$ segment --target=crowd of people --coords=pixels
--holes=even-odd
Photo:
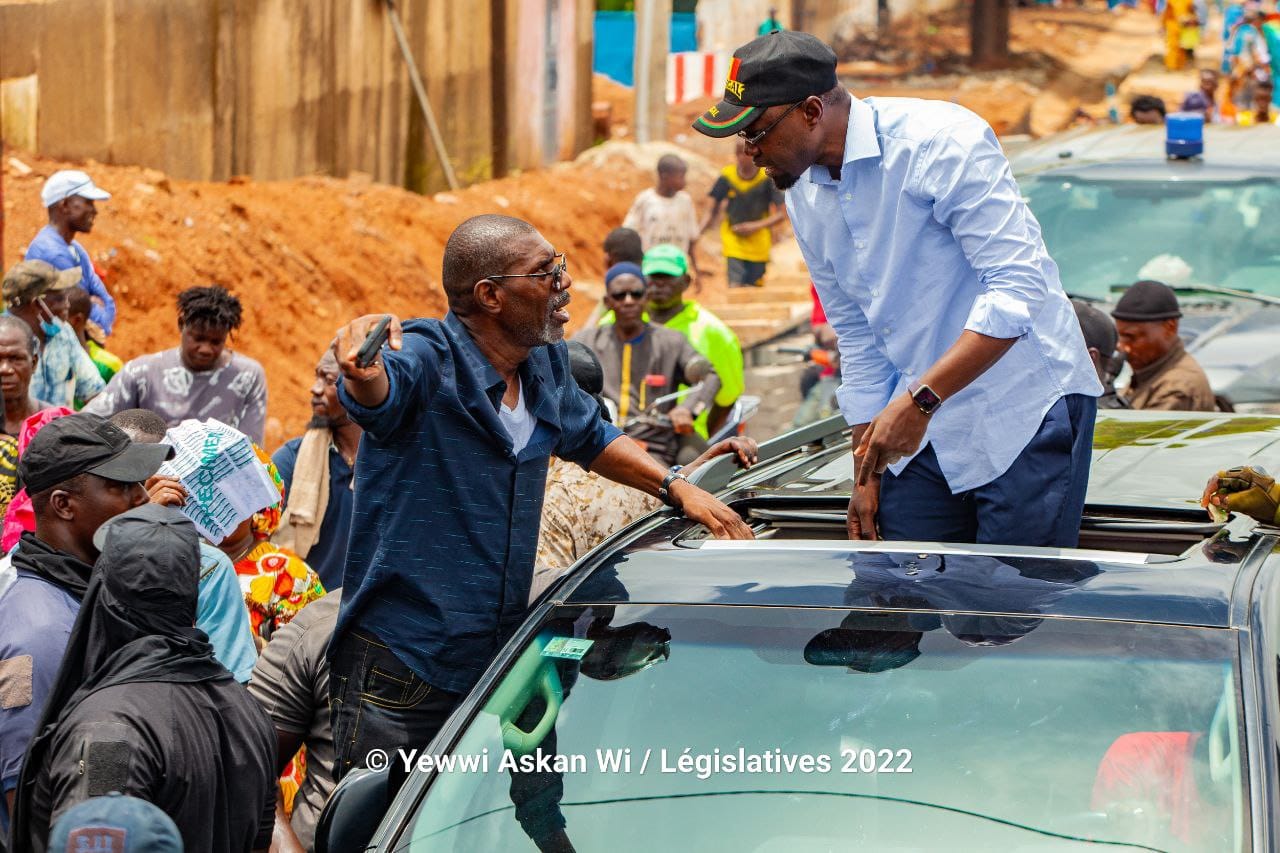
[[[656,181],[606,239],[605,313],[565,342],[573,277],[565,257],[526,221],[493,213],[464,220],[445,244],[442,280],[449,311],[442,320],[370,314],[349,322],[316,358],[308,428],[269,455],[262,447],[268,389],[262,365],[228,346],[243,317],[240,301],[222,286],[193,286],[176,295],[177,346],[123,363],[105,349],[117,307],[75,235],[90,231],[104,192],[82,171],[53,174],[41,193],[50,221],[3,279],[0,360],[5,422],[0,442],[0,507],[4,512],[0,599],[0,832],[14,853],[93,843],[96,808],[198,851],[309,850],[327,794],[372,751],[428,744],[539,595],[592,546],[662,504],[675,508],[719,538],[753,537],[740,515],[688,480],[688,473],[725,454],[749,468],[758,449],[732,422],[744,386],[743,353],[731,329],[694,298],[697,239],[719,219],[731,286],[760,286],[784,203],[814,283],[816,340],[839,356],[818,366],[812,381],[854,428],[850,537],[1074,547],[1078,537],[1096,407],[1213,410],[1208,380],[1180,343],[1177,295],[1155,280],[1134,283],[1108,314],[1068,299],[992,130],[953,103],[856,99],[836,81],[834,53],[812,36],[772,29],[736,53],[734,87],[694,128],[714,138],[737,134],[735,158],[712,187],[710,214],[698,222],[679,157],[659,160]],[[190,512],[226,471],[215,440],[207,438],[193,472],[175,467],[175,430],[195,424],[253,447],[234,464],[268,486],[215,537]],[[517,820],[540,850],[571,850],[553,795],[517,772],[510,787]],[[1274,483],[1237,475],[1227,491],[1272,496]],[[388,335],[370,362],[358,355],[378,327]],[[387,792],[391,797],[407,779],[403,763],[391,764]],[[1113,387],[1123,357],[1134,372],[1124,393]]]
[[[161,808],[188,850],[310,850],[320,809],[339,777],[407,729],[427,741],[537,595],[589,548],[665,501],[724,536],[750,536],[741,518],[684,479],[686,473],[725,453],[750,466],[756,444],[740,436],[707,444],[743,388],[742,353],[729,328],[685,294],[693,273],[687,249],[660,242],[643,251],[641,235],[621,227],[607,237],[610,314],[570,345],[561,344],[572,277],[565,262],[528,223],[506,217],[478,217],[460,225],[445,250],[444,273],[450,312],[444,321],[393,322],[390,345],[371,367],[356,367],[353,354],[371,318],[352,323],[316,358],[308,428],[269,455],[262,449],[267,393],[262,365],[229,346],[243,316],[239,299],[221,286],[188,287],[176,299],[177,346],[122,363],[104,348],[116,305],[74,234],[89,232],[104,192],[84,173],[59,172],[43,188],[50,223],[2,280],[7,312],[0,316],[0,381],[6,420],[0,443],[0,498],[6,556],[0,562],[0,833],[17,850],[44,851],[52,838],[92,837],[65,823],[102,795],[118,795],[119,811],[155,820],[135,800]],[[202,536],[187,509],[222,464],[211,451],[192,475],[173,468],[172,428],[195,421],[246,437],[271,492],[219,537]],[[364,706],[386,700],[404,708],[376,727]],[[471,573],[458,571],[457,556],[472,550]],[[593,489],[607,512],[582,505]],[[422,501],[437,508],[423,525]]]
[[[1269,10],[1258,0],[1216,4],[1222,19],[1222,52],[1218,65],[1207,65],[1197,58],[1196,52],[1209,26],[1210,8],[1206,0],[1161,0],[1156,7],[1166,39],[1165,66],[1170,72],[1200,66],[1198,88],[1184,95],[1178,111],[1202,114],[1208,123],[1224,123],[1244,126],[1280,124],[1280,94],[1274,82],[1280,74],[1280,6],[1273,4]],[[1169,109],[1162,98],[1148,94],[1139,94],[1130,101],[1130,119],[1139,124],[1163,124]]]

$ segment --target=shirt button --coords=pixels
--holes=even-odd
[[[873,298],[877,298],[879,294],[879,293],[878,289],[873,288],[870,292],[870,294]]]
[[[883,335],[887,337],[891,334],[891,327],[885,326],[882,330]]]
[[[863,250],[865,247],[865,241],[861,240],[857,240],[854,245],[857,250]]]

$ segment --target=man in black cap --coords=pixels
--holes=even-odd
[[[797,242],[840,346],[842,382],[836,398],[853,431],[855,484],[847,516],[850,537],[1073,547],[1077,542],[1090,461],[1092,430],[1100,386],[1057,271],[992,129],[974,113],[950,102],[894,98],[856,99],[838,83],[834,53],[808,33],[776,32],[758,38],[734,52],[722,100],[696,121],[693,128],[712,137],[740,136],[747,154],[783,189]]]
[[[1119,394],[1114,386],[1114,380],[1124,362],[1123,355],[1117,355],[1117,334],[1114,322],[1103,312],[1083,300],[1071,300],[1077,316],[1090,358],[1103,385],[1104,391],[1098,402],[1098,409],[1129,409],[1129,405]]]
[[[1133,409],[1197,411],[1216,411],[1216,404],[1213,392],[1204,371],[1184,347],[1179,335],[1180,308],[1175,292],[1164,283],[1143,279],[1127,289],[1112,312],[1116,322],[1119,349],[1124,353],[1134,374],[1124,397]]]
[[[134,444],[123,431],[98,416],[81,413],[53,420],[36,435],[19,461],[19,474],[31,498],[36,521],[36,532],[24,533],[15,552],[0,563],[0,781],[5,795],[0,808],[0,829],[7,830],[9,809],[23,758],[47,700],[98,555],[92,536],[104,522],[149,500],[143,484],[174,451],[166,445]]]
[[[155,804],[173,819],[188,853],[236,853],[269,849],[275,804],[274,731],[267,715],[216,659],[204,633],[195,628],[200,562],[198,534],[192,522],[175,509],[149,503],[110,520],[93,539],[100,552],[37,736],[24,764],[15,807],[12,838],[15,848],[43,853],[51,825],[75,804],[114,790]]]

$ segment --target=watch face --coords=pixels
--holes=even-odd
[[[922,409],[925,413],[930,413],[939,406],[941,402],[941,398],[927,386],[920,386],[912,395],[918,407]]]

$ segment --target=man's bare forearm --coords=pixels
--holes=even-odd
[[[632,439],[624,435],[616,439],[606,446],[591,464],[590,470],[613,481],[644,492],[656,497],[663,482],[669,471],[658,463]]]
[[[852,426],[851,443],[851,448],[857,448],[861,442],[863,435],[871,424],[869,422],[859,424]],[[860,458],[855,454],[853,458],[855,478],[857,473],[860,462]]]
[[[966,329],[957,341],[920,378],[921,383],[929,386],[944,400],[950,398],[973,382],[998,361],[1016,342],[1017,338],[1007,339],[990,337]]]

